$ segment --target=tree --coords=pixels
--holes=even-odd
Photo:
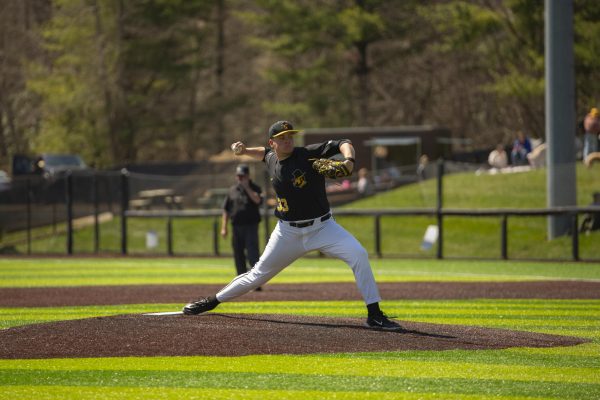
[[[0,12],[0,168],[9,169],[10,160],[14,154],[30,152],[30,141],[39,128],[38,99],[26,90],[25,78],[22,66],[24,61],[38,56],[40,52],[37,39],[36,30],[50,15],[50,7],[49,0],[5,0],[2,5],[2,12]]]
[[[141,154],[145,158],[152,158],[157,154],[173,156],[179,152],[176,144],[188,131],[190,121],[197,116],[180,106],[186,93],[198,90],[193,71],[204,67],[200,47],[204,32],[202,21],[210,10],[211,2],[162,1],[125,2],[121,0],[61,0],[56,2],[55,15],[44,30],[45,44],[51,61],[34,65],[31,70],[30,88],[44,99],[44,129],[36,141],[37,148],[59,151],[78,151],[98,165],[122,164],[136,161]]]
[[[585,115],[591,107],[600,107],[600,56],[600,6],[597,1],[589,0],[576,0],[574,6],[575,51],[576,87],[577,109],[580,116]]]
[[[370,45],[381,37],[385,27],[381,17],[375,10],[383,1],[324,1],[320,2],[287,0],[278,2],[257,0],[258,11],[244,13],[242,17],[258,30],[253,37],[253,44],[266,51],[271,57],[264,74],[277,88],[276,97],[264,105],[272,114],[285,115],[303,120],[305,125],[335,125],[352,123],[367,124],[370,117],[369,101],[370,95],[368,50]]]
[[[476,108],[470,111],[471,118],[481,120],[472,126],[480,126],[479,140],[490,145],[493,137],[500,138],[513,134],[515,130],[522,129],[532,136],[545,138],[544,83],[544,2],[536,0],[507,0],[501,1],[479,0],[475,1],[456,1],[424,7],[420,10],[438,31],[440,40],[433,47],[441,58],[460,56],[462,63],[454,78],[458,82],[468,82],[471,89],[466,91],[471,98],[479,98],[483,100]],[[600,8],[594,0],[575,0],[575,36],[577,95],[580,111],[585,103],[594,104],[593,96],[598,94],[597,74],[600,66],[597,57],[600,42],[598,36],[600,29]],[[462,115],[463,120],[468,120],[469,115]]]
[[[226,0],[142,0],[131,2],[120,0],[5,0],[0,18],[0,156],[2,165],[16,151],[64,151],[81,153],[87,161],[98,166],[119,165],[139,160],[194,159],[222,151],[230,139],[264,142],[266,129],[273,119],[292,119],[302,127],[370,125],[440,125],[450,128],[454,136],[472,138],[476,147],[491,147],[512,137],[517,128],[535,136],[544,137],[543,1],[535,0],[455,0],[451,1],[385,0]],[[580,116],[597,103],[599,91],[600,8],[595,0],[575,0],[575,45],[578,112]]]

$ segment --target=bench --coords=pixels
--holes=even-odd
[[[221,208],[222,205],[225,198],[229,192],[229,188],[213,188],[207,190],[202,197],[197,199],[197,203],[201,206],[205,208]]]
[[[129,201],[129,208],[132,209],[149,209],[151,205],[151,200],[149,199],[134,199]]]
[[[165,204],[166,202],[168,208],[170,209],[174,208],[181,209],[183,208],[183,196],[166,196],[165,199]]]
[[[148,208],[152,206],[168,206],[173,203],[174,189],[157,189],[143,190],[138,192],[138,196],[139,200],[144,200],[148,201]]]

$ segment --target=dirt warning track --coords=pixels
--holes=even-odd
[[[116,286],[62,287],[17,288],[0,288],[0,307],[39,307],[99,305],[156,303],[185,303],[202,296],[206,296],[216,293],[224,285],[206,285],[191,284],[187,285],[138,285]],[[526,298],[549,299],[600,299],[600,282],[584,281],[524,281],[520,282],[422,282],[378,283],[383,300],[420,299],[452,299],[505,298],[513,299]],[[235,301],[261,301],[360,300],[360,295],[354,282],[332,283],[298,284],[267,284],[262,292],[250,292]]]

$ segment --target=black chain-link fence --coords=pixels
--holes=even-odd
[[[63,172],[51,175],[28,175],[15,177],[8,187],[0,189],[0,253],[40,254],[89,253],[123,253],[123,231],[128,229],[121,220],[124,210],[213,210],[220,209],[229,187],[235,183],[235,167],[238,162],[220,162],[205,166],[181,170],[171,167],[151,168],[155,166],[109,171],[100,171],[89,169]],[[393,174],[388,171],[374,171],[369,175],[373,188],[372,194],[418,180],[415,167],[403,167],[394,170]],[[359,173],[346,180],[329,182],[327,188],[331,203],[335,206],[354,200],[366,194],[359,192],[358,185]],[[264,189],[266,208],[272,207],[274,194],[263,163],[250,161],[251,178]],[[135,235],[138,227],[134,225],[125,236]],[[201,169],[205,173],[189,173]],[[74,243],[73,233],[79,233]],[[433,178],[434,172],[427,174]],[[166,171],[164,175],[156,173]]]

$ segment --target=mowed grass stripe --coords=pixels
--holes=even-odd
[[[10,386],[2,388],[0,398],[13,399],[32,399],[36,400],[55,399],[59,398],[63,400],[89,398],[95,398],[107,400],[128,398],[175,399],[208,399],[219,400],[223,399],[232,400],[240,399],[247,400],[261,400],[268,399],[285,400],[292,399],[315,400],[340,399],[340,395],[337,391],[333,392],[301,390],[267,390],[235,389],[181,388],[164,388],[99,387],[63,386]],[[356,392],[344,391],[343,398],[349,400],[377,400],[386,399],[419,400],[440,399],[440,394],[436,392],[432,393],[418,392],[413,393],[367,392]],[[446,400],[476,400],[481,399],[481,395],[469,395],[444,393],[442,397]],[[531,397],[499,396],[493,396],[497,400],[531,400]]]
[[[48,287],[128,285],[163,284],[219,284],[224,285],[230,282],[233,276],[230,272],[226,274],[201,271],[188,271],[176,273],[169,272],[159,276],[154,273],[149,273],[144,276],[140,276],[135,273],[124,273],[124,272],[88,274],[84,277],[80,276],[55,275],[50,277],[41,277],[35,274],[4,278],[0,282],[0,287]],[[355,282],[350,270],[342,272],[321,271],[303,272],[292,275],[286,274],[275,277],[271,283],[320,283]],[[377,277],[377,282],[428,282],[432,281],[449,282],[512,281],[533,280],[528,277],[513,277],[502,275],[487,278],[474,276],[469,278],[457,276],[449,276],[445,277],[426,275],[420,278],[411,276],[398,275],[391,277]]]
[[[584,329],[596,329],[600,327],[600,319],[596,318],[574,317],[533,316],[528,318],[524,316],[490,315],[472,316],[474,315],[439,314],[431,313],[425,314],[401,313],[390,310],[389,315],[396,319],[432,323],[441,323],[457,325],[500,327],[506,327],[517,326],[531,329],[535,327],[547,329],[563,327],[567,321],[575,326],[575,330],[579,326]],[[41,321],[48,322],[62,320],[89,318],[98,316],[99,312],[92,310],[70,310],[62,311],[58,310],[54,313],[50,313],[47,308],[40,310],[33,308],[17,312],[8,312],[0,311],[0,327],[5,328]],[[163,308],[150,307],[133,310],[117,308],[101,312],[102,316],[107,316],[143,312],[151,312],[178,311],[181,307],[167,307]],[[310,311],[306,310],[282,309],[267,312],[271,314],[290,314],[308,316],[319,316],[324,315],[316,310]],[[217,312],[224,313],[251,314],[259,312],[255,309],[248,308],[240,309],[229,309],[223,307]],[[353,311],[344,312],[340,310],[336,313],[327,314],[339,317],[364,317],[364,313]]]
[[[571,320],[585,319],[590,320],[600,320],[600,300],[597,300],[595,305],[590,305],[575,308],[571,307],[563,307],[560,303],[556,305],[557,300],[548,300],[545,307],[523,307],[515,308],[503,304],[501,299],[497,303],[486,305],[472,303],[468,304],[462,303],[450,308],[448,300],[445,304],[428,303],[430,304],[416,306],[407,301],[386,301],[382,303],[386,310],[408,317],[412,316],[419,317],[437,316],[445,318],[494,318],[530,319],[539,318]],[[354,314],[358,312],[364,313],[364,305],[358,301],[345,302],[341,301],[313,301],[301,302],[271,301],[269,302],[235,302],[222,304],[219,308],[219,312],[225,309],[232,312],[244,312],[258,309],[262,312],[286,311],[331,314]],[[151,304],[100,306],[25,307],[10,307],[0,308],[0,313],[7,315],[18,314],[22,310],[35,310],[39,315],[93,310],[100,312],[104,310],[119,309],[135,311],[139,309],[170,307],[178,310],[184,303],[172,303],[162,304]]]
[[[419,302],[396,300],[383,302],[384,311],[396,318],[424,322],[500,327],[509,327],[513,326],[526,327],[560,328],[566,325],[572,328],[582,327],[594,329],[600,327],[600,300],[585,302],[585,308],[568,308],[578,301],[562,300],[546,300],[544,308],[538,301],[521,300],[518,309],[511,308],[515,301],[497,300],[493,301],[487,300],[457,301],[443,300]],[[21,308],[0,308],[0,326],[4,328],[43,321],[63,320],[103,316],[180,310],[183,304],[140,304],[134,305]],[[351,317],[364,318],[364,304],[359,301],[331,301],[327,302],[235,302],[222,304],[217,311],[224,313],[256,313]],[[533,303],[532,307],[526,308],[528,303]]]
[[[520,315],[532,314],[537,315],[541,314],[558,315],[584,315],[597,316],[600,311],[600,300],[542,299],[521,299],[517,300],[507,299],[482,299],[452,300],[444,299],[442,300],[383,300],[382,305],[406,312],[416,310],[420,313],[466,313],[470,314],[478,312],[501,312]],[[364,305],[360,300],[346,301],[323,301],[271,301],[249,302],[234,301],[223,304],[219,307],[219,311],[224,307],[241,309],[258,307],[266,309],[275,308],[279,309],[283,308],[301,310],[318,310],[323,311],[355,309],[364,310]],[[77,309],[121,307],[131,308],[144,307],[170,307],[182,305],[178,303],[156,303],[158,304],[95,306],[43,307],[38,307],[39,312],[56,310],[63,308],[70,308]],[[0,308],[1,312],[20,309],[19,308],[8,307]]]
[[[305,355],[260,355],[237,357],[196,356],[182,357],[135,357],[113,358],[109,360],[103,358],[20,360],[0,360],[0,370],[11,369],[85,370],[90,369],[132,370],[147,369],[176,370],[197,370],[201,366],[210,370],[227,368],[244,371],[255,366],[270,366],[285,369],[291,365],[296,368],[302,367],[310,371],[319,371],[321,366],[328,369],[343,370],[346,364],[351,365],[350,369],[361,369],[363,365],[369,370],[402,368],[402,363],[406,361],[419,361],[453,363],[462,362],[471,363],[553,367],[600,368],[600,346],[591,342],[576,346],[548,348],[514,348],[502,350],[480,350],[476,351],[460,350],[449,350],[441,352],[429,351],[414,351],[371,353],[352,353]]]
[[[541,381],[538,374],[530,380],[483,379],[413,378],[378,376],[335,375],[310,375],[285,373],[255,373],[239,372],[233,373],[194,371],[58,371],[36,370],[14,370],[0,376],[0,384],[4,386],[19,385],[17,386],[55,385],[78,386],[161,387],[229,389],[274,390],[304,390],[342,393],[346,391],[355,392],[428,392],[434,387],[437,393],[470,394],[492,393],[499,395],[591,399],[596,399],[600,393],[600,383],[572,383],[564,381],[555,382]]]
[[[525,327],[529,329],[534,327],[555,328],[561,328],[565,326],[566,320],[555,318],[519,319],[513,319],[500,316],[493,318],[475,318],[471,316],[463,318],[459,318],[452,316],[428,316],[408,315],[405,317],[400,314],[397,318],[401,319],[403,318],[421,322],[437,323],[442,319],[444,324],[460,325],[498,327],[504,328],[517,327]],[[589,320],[583,318],[579,319],[569,319],[568,322],[575,325],[579,325],[587,329],[594,329],[600,327],[600,321]]]
[[[590,343],[578,346],[560,348],[569,349],[570,353],[557,351],[557,348],[533,349],[529,348],[517,349],[468,351],[464,350],[452,350],[435,353],[431,352],[396,352],[361,354],[357,355],[349,353],[348,357],[356,357],[380,360],[389,360],[395,356],[403,361],[422,361],[427,362],[431,361],[453,363],[457,362],[507,365],[554,367],[593,368],[600,368],[600,361],[599,346]],[[535,350],[542,350],[544,353],[536,353]]]
[[[0,259],[0,287],[19,287],[120,285],[127,284],[152,284],[227,283],[234,277],[232,260],[224,258],[192,259],[159,259],[147,258],[131,260],[109,259],[82,259]],[[375,274],[379,282],[416,281],[505,281],[567,279],[600,280],[600,269],[577,263],[555,263],[513,262],[509,264],[498,261],[461,261],[411,260],[373,259],[372,264]],[[313,258],[302,258],[295,262],[275,278],[273,282],[285,283],[353,281],[354,279],[349,268],[340,260]]]
[[[178,365],[168,366],[138,358],[137,363],[127,365],[115,360],[105,360],[93,367],[90,363],[71,363],[72,369],[48,363],[49,368],[39,368],[41,363],[29,363],[25,361],[18,363],[2,363],[0,370],[6,375],[24,376],[27,369],[36,375],[42,371],[55,373],[79,371],[90,374],[123,373],[138,371],[150,371],[234,373],[278,374],[285,370],[285,374],[297,375],[377,377],[430,378],[467,379],[476,375],[478,379],[499,380],[587,383],[597,383],[597,367],[569,367],[555,362],[555,366],[527,365],[474,362],[459,362],[455,360],[440,361],[424,360],[411,360],[400,356],[395,360],[384,360],[315,357],[262,357],[263,363],[249,363],[246,357],[230,358],[209,358],[205,357],[189,358]]]

